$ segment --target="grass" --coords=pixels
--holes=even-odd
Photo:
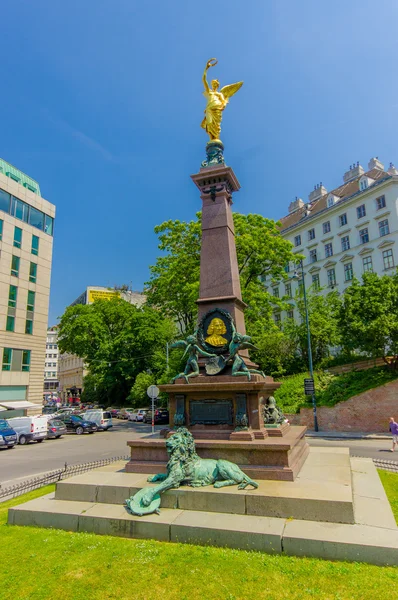
[[[249,598],[266,600],[375,600],[391,600],[398,587],[398,569],[355,563],[331,562],[322,560],[269,555],[253,552],[100,536],[92,534],[6,525],[7,511],[10,507],[52,491],[52,485],[0,505],[0,600],[42,600],[58,598],[65,600],[149,600],[153,599],[172,600],[237,600]],[[398,475],[382,472],[381,476],[398,519]]]
[[[339,375],[334,375],[325,371],[319,371],[314,373],[316,396],[318,406],[333,406],[339,402],[347,400],[353,396],[382,385],[398,378],[398,371],[394,371],[387,367],[376,367],[371,369],[360,371],[353,371]],[[288,414],[298,413],[301,407],[309,407],[311,404],[308,399],[304,394],[304,379],[310,376],[307,372],[285,377],[280,379],[284,384],[275,393],[275,397],[278,404],[283,411]]]
[[[388,471],[378,470],[379,475],[387,495],[393,512],[398,525],[398,474],[393,473]]]

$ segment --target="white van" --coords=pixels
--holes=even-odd
[[[106,431],[113,426],[112,420],[112,416],[110,412],[99,409],[89,409],[82,415],[83,419],[96,423],[98,430]]]
[[[8,422],[12,428],[17,433],[18,443],[23,445],[33,440],[39,443],[45,439],[47,435],[47,420],[46,416],[27,416],[23,417],[8,418]]]

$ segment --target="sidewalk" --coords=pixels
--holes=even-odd
[[[307,430],[306,437],[316,438],[331,439],[337,439],[366,440],[391,440],[391,434],[387,433],[380,433],[358,432],[348,432],[326,431],[322,431],[314,432],[316,431]]]

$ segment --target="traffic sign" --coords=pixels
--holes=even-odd
[[[158,387],[156,385],[152,385],[147,388],[147,395],[152,399],[156,399],[159,395],[160,391]]]
[[[313,395],[315,392],[314,379],[312,378],[308,378],[304,379],[304,389],[305,395]]]

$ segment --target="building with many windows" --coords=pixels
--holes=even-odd
[[[38,183],[5,161],[0,159],[0,354],[2,361],[0,373],[0,402],[1,416],[5,418],[22,414],[25,409],[35,412],[42,403],[45,355],[52,260],[53,236],[55,206],[42,198]]]
[[[59,354],[58,368],[59,386],[61,399],[65,402],[72,397],[80,397],[83,389],[83,378],[88,374],[83,359],[68,353]],[[88,286],[86,289],[71,305],[72,306],[79,304],[91,304],[96,300],[108,300],[115,297],[119,297],[130,303],[140,307],[145,303],[146,297],[143,293],[131,290],[126,286],[111,288],[92,286]]]
[[[54,326],[47,329],[46,349],[45,359],[44,378],[44,389],[43,394],[46,400],[58,396],[59,385],[58,374],[58,326]]]
[[[398,171],[390,162],[390,167],[386,170],[378,158],[371,158],[366,172],[359,163],[352,165],[343,177],[343,184],[330,192],[320,182],[308,196],[308,203],[298,198],[290,204],[288,215],[280,219],[282,236],[291,241],[294,247],[293,252],[306,256],[303,262],[306,285],[325,294],[336,288],[341,294],[355,277],[360,280],[363,273],[373,271],[380,275],[394,272],[398,258],[398,246],[394,246],[398,239]],[[291,281],[275,282],[272,286],[274,296],[292,298],[292,305],[286,316],[294,317],[294,296],[300,282],[293,279]],[[281,315],[278,311],[275,315],[276,322],[280,322]],[[285,269],[293,274],[294,266],[290,265]]]

